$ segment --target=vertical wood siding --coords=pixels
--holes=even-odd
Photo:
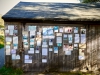
[[[86,69],[86,65],[90,70],[94,70],[96,68],[96,64],[99,69],[100,67],[100,39],[100,26],[98,25],[69,25],[65,24],[67,25],[59,24],[33,24],[29,23],[24,26],[22,23],[11,23],[7,22],[9,23],[5,23],[5,30],[8,24],[9,25],[18,25],[18,47],[17,54],[20,54],[21,58],[20,60],[12,60],[10,55],[6,55],[6,59],[5,61],[7,66],[10,66],[8,65],[12,64],[12,66],[16,67],[20,67],[25,71],[43,71],[47,70],[52,71],[70,71],[75,70]],[[75,27],[79,27],[79,29],[82,27],[86,29],[86,43],[87,41],[86,46],[85,55],[86,59],[85,60],[81,60],[81,62],[78,58],[79,54],[79,48],[75,50],[73,50],[71,55],[65,55],[62,49],[63,49],[63,46],[59,47],[59,51],[58,54],[57,54],[52,51],[48,51],[47,61],[48,61],[47,63],[43,63],[41,62],[42,56],[42,47],[40,47],[41,49],[40,53],[28,54],[33,56],[32,57],[33,60],[31,64],[25,64],[24,61],[24,55],[29,53],[28,52],[29,46],[28,49],[24,49],[24,52],[23,50],[21,54],[20,51],[21,49],[22,51],[22,32],[23,30],[28,31],[27,28],[30,25],[35,25],[39,27],[37,30],[38,32],[39,30],[39,28],[53,26],[58,25],[56,26],[63,27],[69,27],[67,26]],[[52,40],[54,41],[54,45],[56,45],[56,39]],[[48,46],[51,47],[53,48],[53,46]],[[73,36],[74,38],[74,33]],[[80,31],[79,32],[80,34]],[[28,40],[29,42],[29,39]]]

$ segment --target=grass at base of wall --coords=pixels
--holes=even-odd
[[[74,72],[49,72],[45,73],[41,72],[24,72],[23,75],[32,75],[30,74],[34,75],[32,74],[37,75],[97,75],[93,73],[90,73],[86,72],[88,73],[84,72],[76,71]]]
[[[78,71],[74,72],[56,72],[58,73],[55,72],[49,73],[51,75],[95,75],[92,73],[87,73],[83,72],[85,73]],[[48,74],[48,73],[44,73],[44,74]]]
[[[0,75],[22,75],[23,74],[23,70],[19,69],[21,68],[15,68],[17,69],[13,68],[4,66],[0,69]]]

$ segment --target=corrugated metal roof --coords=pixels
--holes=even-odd
[[[77,20],[81,21],[79,20],[84,21],[84,20],[86,21],[90,21],[94,20],[95,21],[99,21],[100,19],[100,3],[89,4],[75,3],[51,3],[45,2],[47,3],[41,2],[20,2],[8,12],[3,16],[3,19],[8,19],[6,18],[13,19],[34,19],[32,20],[36,19],[34,20],[38,19],[36,20],[40,19],[38,20],[49,19],[51,20],[54,19],[52,20],[57,19],[62,19],[70,21],[74,21],[72,20],[76,21]]]

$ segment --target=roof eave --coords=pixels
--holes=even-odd
[[[100,25],[100,19],[72,19],[74,20],[70,19],[54,18],[39,18],[41,19],[37,18],[17,18],[5,17],[1,17],[3,18],[5,22],[15,22],[28,23],[55,23],[68,24],[96,24]]]

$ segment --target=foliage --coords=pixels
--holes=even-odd
[[[0,49],[4,47],[4,44],[0,44]]]
[[[4,36],[0,36],[0,40],[3,40],[4,42]]]
[[[4,28],[4,25],[0,25],[0,28]]]
[[[4,36],[0,36],[0,49],[4,47]]]
[[[99,2],[99,0],[83,0],[83,3],[88,3]]]
[[[22,75],[23,74],[23,70],[22,70],[19,68],[15,69],[10,67],[3,66],[0,70],[0,75]]]

